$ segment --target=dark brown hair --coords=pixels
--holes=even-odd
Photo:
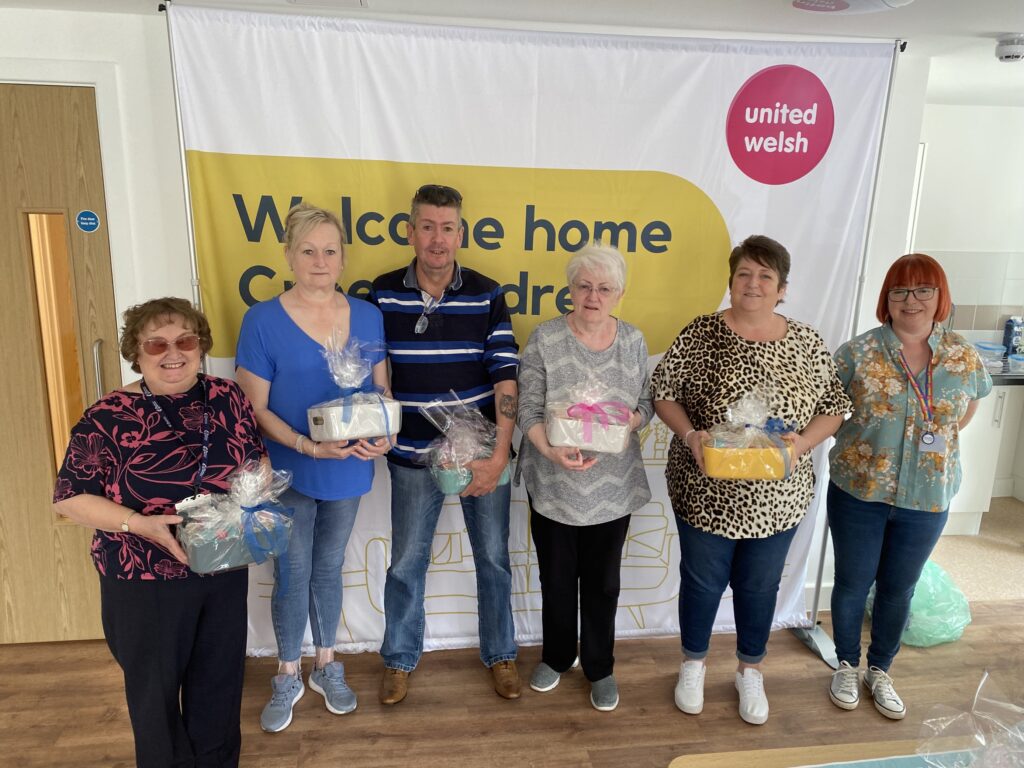
[[[764,235],[750,235],[732,250],[729,259],[730,272],[729,277],[730,287],[739,263],[744,257],[776,272],[779,277],[779,289],[787,285],[791,262],[791,257],[786,248],[776,241]]]
[[[410,222],[415,225],[420,205],[431,205],[437,207],[445,207],[454,208],[461,222],[462,194],[456,189],[449,186],[434,184],[425,184],[418,189],[412,198],[410,214]]]
[[[121,331],[120,342],[120,351],[123,358],[130,363],[132,370],[137,373],[141,372],[138,362],[141,336],[147,325],[156,320],[162,320],[164,325],[176,316],[182,318],[184,327],[195,332],[199,338],[201,351],[205,355],[212,347],[212,337],[209,323],[205,316],[185,299],[173,297],[165,297],[148,301],[128,308],[123,315],[124,324]]]

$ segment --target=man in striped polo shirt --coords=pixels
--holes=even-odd
[[[497,484],[509,460],[517,403],[518,352],[504,295],[497,282],[458,264],[455,257],[464,233],[461,217],[462,195],[451,187],[429,184],[420,188],[413,197],[407,237],[416,255],[410,265],[374,279],[370,300],[382,310],[391,366],[391,384],[394,397],[402,402],[402,423],[395,448],[387,455],[392,484],[392,553],[385,585],[385,635],[381,652],[385,667],[379,693],[382,704],[395,704],[406,697],[409,673],[417,666],[422,650],[425,619],[424,588],[433,538],[444,498],[421,459],[438,432],[418,411],[418,406],[436,399],[451,399],[450,389],[464,402],[477,407],[496,424],[496,447],[492,457],[469,462],[474,477],[460,498],[476,566],[481,659],[491,669],[496,693],[507,699],[520,697],[511,602],[511,571],[508,549],[510,486]]]

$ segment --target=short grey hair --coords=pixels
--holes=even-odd
[[[566,268],[567,281],[570,285],[574,283],[577,276],[582,270],[588,270],[596,274],[604,274],[620,293],[624,292],[626,268],[625,260],[616,247],[601,244],[597,239],[575,252],[569,261]]]

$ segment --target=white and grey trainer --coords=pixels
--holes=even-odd
[[[853,667],[846,661],[841,661],[837,670],[832,676],[829,691],[831,702],[843,710],[853,710],[858,706],[860,697],[859,690],[860,681],[857,668]]]
[[[906,713],[906,708],[902,700],[894,690],[892,678],[884,671],[871,665],[865,672],[863,678],[864,684],[871,692],[876,709],[887,718],[895,720],[903,719]]]

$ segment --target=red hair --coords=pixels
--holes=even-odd
[[[888,322],[890,318],[888,307],[888,293],[893,287],[917,285],[934,285],[938,290],[938,301],[934,318],[937,322],[942,322],[948,317],[952,307],[952,302],[946,276],[941,266],[934,258],[922,253],[913,253],[902,256],[893,263],[887,273],[880,292],[875,315],[881,324]]]

